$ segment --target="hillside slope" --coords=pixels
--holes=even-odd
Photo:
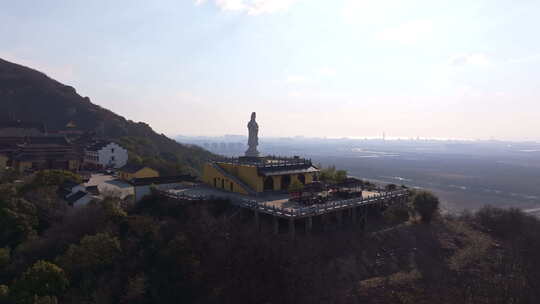
[[[25,184],[8,177],[0,185],[0,303],[128,303],[133,304],[166,303],[273,303],[315,304],[320,303],[357,304],[378,303],[450,304],[540,303],[540,221],[518,210],[505,210],[486,207],[476,213],[453,217],[436,216],[429,224],[418,220],[416,213],[397,224],[387,211],[370,210],[366,231],[346,220],[339,226],[336,218],[327,217],[326,230],[319,222],[311,235],[305,235],[300,228],[294,241],[287,233],[273,234],[273,219],[261,215],[260,230],[254,227],[253,213],[218,199],[203,201],[181,201],[157,195],[148,196],[134,207],[113,198],[73,209],[67,208],[64,202],[52,200],[61,181],[58,175],[48,177],[44,175]]]
[[[175,141],[153,131],[148,124],[141,122],[136,123],[97,105],[92,103],[89,98],[80,96],[73,87],[65,85],[38,71],[0,59],[0,120],[12,118],[24,121],[44,122],[49,130],[59,130],[64,128],[68,122],[72,121],[82,130],[95,132],[99,136],[118,141],[129,149],[131,162],[142,162],[157,168],[164,174],[173,174],[181,172],[199,172],[202,164],[205,160],[213,156],[210,152],[198,147],[179,144]]]

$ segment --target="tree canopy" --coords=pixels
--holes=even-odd
[[[15,283],[11,292],[11,297],[16,299],[19,303],[32,303],[35,297],[42,297],[51,296],[55,297],[61,295],[69,287],[69,282],[63,269],[52,263],[41,260],[33,264]]]
[[[346,170],[337,170],[335,166],[328,166],[330,167],[322,168],[320,169],[319,178],[321,181],[329,183],[333,183],[333,184],[342,182],[346,179],[348,175]]]
[[[19,184],[0,184],[0,304],[115,303],[145,304],[152,303],[420,303],[537,303],[540,296],[540,221],[520,211],[485,208],[471,215],[455,216],[437,216],[438,199],[432,194],[420,192],[412,195],[410,205],[394,204],[382,211],[378,208],[370,209],[367,221],[355,226],[349,216],[343,216],[339,229],[329,216],[325,224],[336,228],[316,230],[324,224],[314,219],[312,234],[304,234],[297,221],[297,236],[294,241],[285,233],[273,235],[273,220],[260,214],[260,231],[253,226],[253,213],[247,212],[222,199],[180,201],[157,195],[149,196],[135,206],[111,199],[68,210],[59,209],[57,216],[48,217],[44,209],[56,207],[40,197],[44,192],[37,190],[21,193]],[[407,220],[410,211],[432,221],[430,225],[400,224]]]
[[[428,223],[432,220],[434,216],[437,212],[439,208],[439,199],[434,195],[430,192],[424,191],[416,193],[413,197],[412,202],[412,206],[415,212],[416,212],[420,215],[423,222]]]

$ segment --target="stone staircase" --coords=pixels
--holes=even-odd
[[[254,190],[248,185],[235,176],[231,174],[225,170],[215,163],[211,163],[211,166],[216,169],[219,173],[231,180],[237,184],[242,188],[250,195],[257,195],[257,192]]]

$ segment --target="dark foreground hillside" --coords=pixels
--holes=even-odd
[[[64,85],[35,70],[0,59],[0,120],[13,119],[24,121],[39,122],[44,122],[49,130],[63,130],[69,122],[73,122],[80,130],[94,132],[99,136],[119,141],[128,148],[132,162],[143,162],[156,168],[166,174],[172,174],[182,171],[196,172],[200,169],[204,160],[212,156],[208,151],[194,146],[183,145],[153,131],[150,126],[142,122],[134,122],[92,103],[89,98],[80,96],[73,87]]]
[[[413,218],[399,224],[386,214],[370,217],[371,230],[364,233],[346,228],[309,236],[299,235],[295,242],[287,236],[253,232],[252,215],[230,206],[226,201],[175,202],[156,196],[149,198],[136,207],[130,206],[125,212],[113,198],[74,211],[53,199],[58,178],[52,181],[43,176],[39,179],[26,181],[26,187],[5,180],[0,189],[0,303],[538,303],[540,292],[540,222],[516,210],[483,209],[477,214],[451,218],[435,217],[428,225]]]

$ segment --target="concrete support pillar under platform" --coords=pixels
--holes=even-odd
[[[260,232],[261,228],[259,214],[260,213],[256,210],[254,210],[255,227],[256,231],[259,232]]]
[[[273,231],[275,235],[276,233],[276,236],[279,232],[279,218],[275,216],[273,216]]]
[[[365,230],[367,227],[368,216],[368,212],[369,208],[364,208],[362,211],[362,228]]]
[[[353,225],[355,225],[357,222],[357,209],[358,208],[355,207],[351,208],[351,216]]]
[[[296,238],[295,237],[295,223],[294,218],[290,218],[289,221],[289,232],[291,236],[292,239]]]
[[[336,213],[337,220],[338,224],[338,226],[342,226],[343,220],[343,212],[342,210],[338,210]]]
[[[322,228],[321,230],[323,231],[327,231],[328,229],[328,222],[327,215],[323,214],[320,215],[320,220]]]
[[[313,218],[310,216],[305,219],[305,230],[306,234],[310,234],[312,230],[313,224]]]

